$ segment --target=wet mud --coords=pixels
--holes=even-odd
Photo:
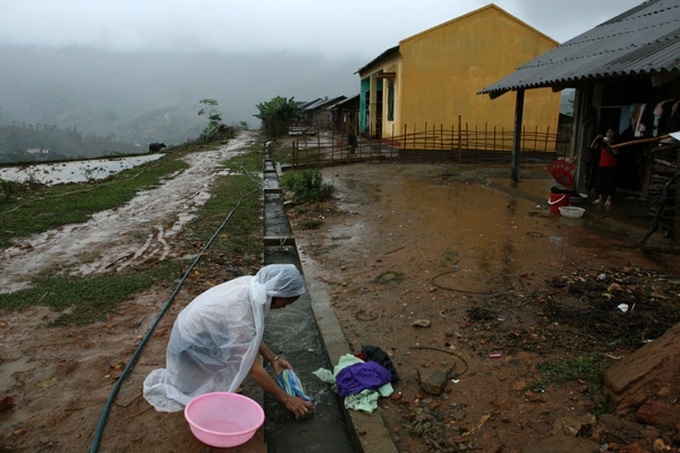
[[[502,167],[477,168],[441,165],[358,164],[321,170],[325,179],[337,189],[333,201],[290,213],[302,259],[315,266],[333,298],[333,307],[353,351],[359,351],[362,345],[376,345],[388,351],[402,377],[394,396],[381,402],[382,413],[399,451],[455,451],[466,450],[519,452],[527,444],[553,433],[553,425],[568,417],[602,413],[606,404],[598,390],[583,378],[549,385],[539,366],[597,356],[616,361],[680,321],[680,311],[671,301],[680,288],[678,259],[672,255],[650,255],[630,246],[629,239],[594,222],[593,218],[567,219],[551,213],[547,203],[537,203],[534,196],[518,197],[492,187]],[[428,393],[420,380],[441,371],[449,376],[440,395]],[[543,166],[523,171],[526,178],[536,177],[536,184],[549,186]],[[321,228],[309,231],[303,228],[309,218],[324,219]]]
[[[603,403],[598,389],[582,378],[558,384],[546,381],[538,366],[597,354],[615,362],[655,336],[677,317],[678,261],[674,255],[642,254],[617,233],[597,227],[588,218],[569,220],[551,214],[546,205],[491,188],[489,182],[507,173],[507,167],[462,168],[435,164],[359,164],[322,169],[324,180],[337,187],[333,201],[288,211],[302,261],[315,268],[319,283],[327,287],[343,333],[355,352],[363,345],[376,345],[388,352],[401,377],[391,398],[381,400],[379,412],[400,452],[459,451],[520,452],[525,445],[549,436],[561,420],[601,413]],[[57,314],[41,306],[0,317],[0,382],[15,406],[0,415],[0,447],[6,451],[87,451],[109,392],[173,288],[156,288],[124,304],[105,321],[86,326],[50,329],[44,327]],[[33,237],[13,248],[0,265],[2,289],[30,284],[30,273],[58,269],[91,272],[119,261],[154,259],[172,253],[173,227],[200,202],[215,173],[229,171],[214,164],[250,141],[247,135],[231,142],[219,155],[196,156],[197,167],[176,185],[169,181],[128,208],[104,214],[102,220]],[[192,295],[182,292],[161,322],[117,398],[106,425],[100,451],[208,451],[190,433],[181,414],[156,413],[140,396],[141,383],[149,371],[162,365],[172,321]],[[438,371],[449,372],[442,393],[430,394],[420,385]],[[304,229],[310,218],[322,221],[319,230]],[[73,244],[73,234],[89,246]],[[544,168],[536,169],[537,179],[545,177]],[[253,445],[262,448],[262,434]]]

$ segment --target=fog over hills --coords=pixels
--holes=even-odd
[[[217,100],[225,124],[237,124],[245,120],[252,127],[259,127],[259,121],[252,116],[257,112],[256,105],[278,96],[304,101],[326,96],[355,95],[359,89],[359,78],[354,72],[367,62],[360,59],[347,58],[334,60],[313,54],[275,53],[246,54],[145,52],[128,53],[79,48],[0,47],[0,124],[55,126],[60,129],[75,129],[86,135],[92,134],[131,143],[145,144],[154,141],[177,144],[197,136],[208,121],[198,115],[201,99],[210,98]]]

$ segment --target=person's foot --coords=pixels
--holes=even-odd
[[[611,204],[611,201],[606,201],[604,205],[607,206],[611,206],[612,202]]]
[[[593,201],[593,204],[600,204],[601,202],[601,200],[599,199],[597,199]]]

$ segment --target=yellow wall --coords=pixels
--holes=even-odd
[[[378,119],[375,114],[376,110],[376,98],[375,94],[377,89],[378,77],[380,74],[391,73],[397,74],[395,80],[395,96],[394,121],[387,121],[388,95],[388,79],[383,79],[383,93],[382,97],[383,109],[382,121],[383,137],[391,136],[393,124],[396,126],[395,135],[399,134],[398,126],[401,122],[399,104],[399,100],[402,96],[400,78],[402,58],[397,54],[379,62],[365,71],[361,73],[361,78],[370,77],[371,81],[370,123],[370,130],[375,132]]]
[[[446,129],[458,125],[458,116],[462,115],[463,127],[484,129],[485,125],[511,131],[514,124],[515,96],[512,92],[491,101],[488,95],[477,95],[478,91],[512,73],[519,66],[557,46],[555,42],[492,4],[401,41],[399,45],[400,56],[378,63],[360,74],[362,78],[379,69],[389,72],[396,70],[395,134],[401,134],[405,123],[411,133],[413,129],[424,130],[426,122],[429,128],[442,126]],[[559,113],[560,95],[548,89],[526,91],[523,124],[529,130],[537,129],[544,132],[549,125],[551,132],[556,132]],[[392,135],[392,125],[386,121],[388,92],[384,89],[383,138]]]

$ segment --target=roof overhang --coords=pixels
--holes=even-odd
[[[496,98],[510,91],[549,87],[556,91],[569,87],[575,88],[589,82],[621,79],[650,78],[655,86],[660,86],[676,79],[680,73],[680,7],[677,0],[656,0],[643,3],[574,38],[528,62],[506,77],[480,90],[477,94],[488,94],[492,98]]]

